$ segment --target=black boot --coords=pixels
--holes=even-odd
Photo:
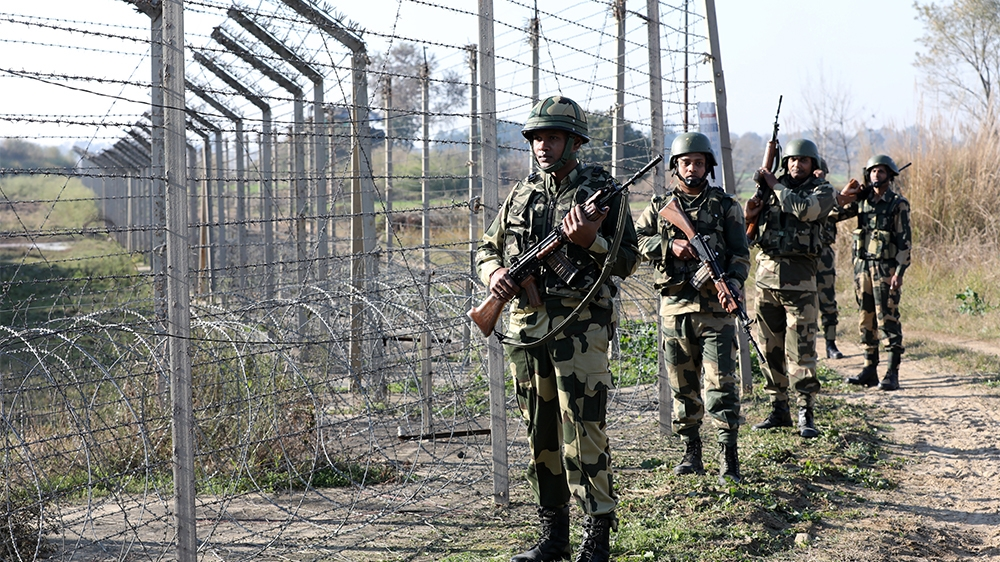
[[[846,379],[846,382],[853,385],[864,385],[868,387],[875,386],[878,382],[877,369],[875,365],[866,365],[858,375]]]
[[[838,349],[836,345],[835,340],[831,339],[826,339],[826,354],[827,358],[832,359],[840,359],[844,357],[843,353]]]
[[[890,354],[888,369],[882,381],[878,385],[878,389],[885,391],[893,391],[899,389],[898,376],[898,368],[901,361],[901,352],[893,350]]]
[[[804,438],[813,438],[818,437],[819,433],[814,424],[813,408],[808,406],[806,407],[800,407],[798,415],[798,424],[800,436]]]
[[[565,506],[561,508],[549,508],[540,506],[537,511],[541,526],[539,541],[534,547],[527,551],[513,557],[510,562],[543,562],[569,560],[572,551],[570,547],[569,537],[570,533],[569,506]]]
[[[610,532],[618,526],[614,513],[604,515],[592,516],[588,515],[584,523],[584,531],[582,544],[574,562],[607,562],[610,558]]]
[[[705,474],[702,458],[702,442],[700,438],[692,438],[686,442],[686,447],[684,455],[680,463],[674,467],[674,471],[675,475],[695,474]]]
[[[787,401],[772,402],[772,411],[764,421],[753,426],[753,429],[759,430],[770,429],[780,427],[792,427],[792,422],[789,407]]]
[[[874,386],[878,383],[877,366],[879,362],[878,348],[865,350],[865,365],[862,370],[858,375],[846,379],[847,383],[855,385],[864,385],[868,387]]]
[[[740,483],[741,479],[739,464],[737,444],[723,444],[720,459],[720,469],[719,484],[725,486],[731,483],[736,484]]]

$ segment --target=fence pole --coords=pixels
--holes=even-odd
[[[478,207],[474,202],[477,198],[481,201],[481,191],[478,184],[478,160],[477,145],[479,141],[477,116],[478,110],[478,88],[477,47],[473,44],[466,47],[469,54],[470,84],[469,165],[468,195],[469,199],[469,223],[468,227],[470,268],[468,277],[465,284],[466,296],[466,310],[470,310],[474,306],[473,295],[473,281],[476,277],[476,253],[478,245],[478,232],[476,218]],[[463,323],[463,349],[469,350],[472,331],[472,322]]]
[[[432,406],[431,342],[432,336],[430,327],[432,319],[430,303],[430,285],[433,274],[431,267],[430,250],[430,234],[429,149],[429,121],[430,117],[429,106],[429,67],[427,62],[425,49],[423,63],[420,70],[422,101],[422,156],[421,161],[422,229],[423,267],[425,279],[423,299],[425,310],[425,323],[420,338],[420,351],[422,402],[422,433],[431,433],[433,429]]]
[[[499,209],[499,180],[496,106],[496,93],[493,0],[479,0],[479,50],[481,78],[480,82],[482,106],[481,121],[481,141],[484,220],[484,229],[492,223]],[[507,450],[507,426],[503,350],[498,340],[492,337],[487,340],[487,361],[491,422],[491,443],[493,466],[494,500],[497,505],[509,505],[509,470]]]
[[[625,30],[626,4],[625,0],[614,0],[614,14],[617,21],[616,91],[616,99],[613,116],[613,128],[611,174],[615,177],[620,176],[623,170],[625,124],[624,119],[625,67]]]
[[[387,265],[392,261],[393,239],[392,207],[393,199],[393,147],[392,128],[393,124],[392,105],[392,76],[386,76],[385,81],[384,101],[385,105],[384,111],[385,119],[385,139],[384,143],[385,159],[385,236],[386,261]]]
[[[188,244],[184,234],[189,226],[186,208],[185,116],[183,0],[163,0],[163,30],[164,156],[166,199],[168,325],[168,352],[171,382],[174,505],[178,562],[195,562],[197,558],[197,536],[195,514],[194,434],[191,364],[189,352],[190,330],[190,283],[188,267]]]

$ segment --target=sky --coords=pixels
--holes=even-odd
[[[716,0],[721,54],[727,89],[729,128],[734,135],[750,131],[769,134],[779,94],[783,96],[782,119],[784,132],[807,126],[806,102],[824,90],[847,96],[852,116],[875,128],[884,125],[906,126],[915,122],[920,104],[919,73],[913,64],[923,30],[910,0]],[[57,78],[26,79],[11,72],[29,71],[113,77],[123,81],[149,81],[148,48],[140,42],[148,37],[149,20],[121,0],[38,0],[30,3],[0,3],[0,115],[45,115],[61,113],[113,120],[115,115],[138,115],[149,93],[120,83],[88,83],[80,90],[50,86]],[[468,21],[477,8],[473,0],[434,0],[446,9],[428,10],[428,1],[398,0],[369,0],[333,4],[345,17],[377,32],[428,39],[433,55],[435,41],[451,45],[476,44],[479,31]],[[73,27],[75,21],[90,22],[97,13],[111,35],[133,35],[137,42],[82,34],[49,38],[41,27],[27,27],[9,22],[33,15],[65,21],[59,25]],[[189,44],[209,44],[208,35],[229,2],[221,0],[188,1],[185,23]],[[598,28],[608,22],[597,0],[540,0],[538,8],[569,17],[585,11],[597,19],[585,23]],[[504,45],[530,60],[521,31],[508,25],[496,26],[498,50]],[[614,103],[606,88],[571,94],[589,97],[592,111]],[[443,67],[464,68],[464,53],[445,49],[436,53]],[[0,119],[0,137],[20,134],[31,121]],[[525,77],[521,74],[497,77],[498,88],[524,91]],[[530,104],[522,98],[511,101],[510,115],[522,115]],[[645,42],[639,18],[631,18],[632,41]],[[371,53],[378,53],[386,39],[377,33],[367,36],[372,42]],[[571,72],[586,73],[588,69],[567,59],[558,59]],[[628,0],[627,9],[644,14],[646,2]],[[122,135],[120,130],[95,133],[96,142]],[[54,135],[40,135],[35,142],[57,143]],[[708,64],[697,71],[702,80],[711,75]],[[93,50],[80,52],[71,48],[79,42]],[[520,14],[503,14],[511,22],[520,23]],[[629,84],[636,92],[649,87],[643,84]],[[554,34],[560,22],[551,22],[548,28]],[[252,7],[265,0],[243,0]],[[641,58],[643,49],[636,46],[634,57]],[[582,46],[589,50],[612,46]],[[700,12],[701,1],[691,0]],[[563,85],[548,83],[547,89]]]

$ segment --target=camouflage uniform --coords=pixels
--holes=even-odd
[[[526,474],[538,505],[550,508],[565,506],[573,495],[585,513],[592,516],[613,513],[618,499],[613,489],[610,449],[605,431],[608,390],[613,387],[608,355],[609,343],[617,317],[613,302],[618,288],[608,280],[579,318],[548,344],[528,349],[505,346],[516,390],[518,404],[527,424],[532,460]],[[549,172],[537,172],[515,185],[478,247],[477,260],[480,277],[488,287],[491,275],[499,268],[512,266],[514,259],[549,234],[573,206],[580,203],[608,182],[610,175],[598,166],[578,164],[558,186]],[[600,277],[602,264],[614,238],[623,198],[615,198],[593,244],[588,249],[568,242],[559,249],[580,271],[569,287],[554,273],[544,270],[538,279],[543,306],[532,308],[523,290],[511,304],[507,336],[523,342],[537,341],[570,314]],[[638,260],[635,229],[627,207],[618,257],[611,265],[613,274],[623,278],[634,272]]]
[[[641,256],[654,263],[659,273],[653,287],[661,292],[662,343],[669,381],[674,397],[673,430],[685,440],[699,439],[699,431],[706,408],[716,429],[719,444],[735,444],[741,421],[739,387],[736,371],[737,363],[735,318],[719,303],[714,283],[706,282],[699,291],[690,282],[701,264],[696,260],[682,260],[671,254],[670,245],[674,239],[686,240],[684,233],[657,215],[666,200],[655,196],[636,223]],[[675,188],[671,194],[677,197],[699,234],[708,235],[711,247],[719,257],[720,265],[733,285],[741,291],[749,271],[749,252],[742,210],[733,198],[717,187],[706,187],[697,195],[689,195]],[[703,367],[706,401],[702,402],[701,379]]]
[[[798,406],[811,410],[821,385],[816,375],[817,354],[815,342],[818,329],[817,260],[822,251],[822,230],[825,224],[825,218],[836,203],[835,191],[826,180],[810,176],[796,186],[789,174],[781,176],[770,195],[761,222],[761,231],[756,242],[761,249],[756,258],[755,284],[761,290],[757,306],[758,325],[764,342],[765,361],[761,364],[766,380],[765,389],[773,404],[788,404],[790,387],[796,392]]]
[[[891,354],[900,355],[904,352],[901,324],[898,311],[900,291],[890,291],[889,280],[895,274],[901,277],[910,264],[911,244],[910,209],[909,202],[901,195],[889,188],[880,200],[872,202],[870,198],[850,204],[840,213],[843,218],[858,216],[858,227],[852,232],[855,294],[860,310],[859,330],[866,357],[877,356],[879,340],[876,330],[881,329],[883,345]]]
[[[837,236],[837,221],[831,216],[826,222],[822,230],[822,237],[823,245],[821,253],[817,260],[817,290],[819,307],[820,323],[824,337],[828,342],[836,339],[838,320],[838,305],[836,299],[836,254],[833,246]]]

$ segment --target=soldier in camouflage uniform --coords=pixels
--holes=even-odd
[[[876,155],[867,162],[865,169],[865,181],[870,190],[867,196],[845,208],[840,214],[845,217],[858,216],[858,222],[853,234],[853,256],[855,275],[855,292],[860,311],[859,325],[865,356],[865,365],[859,375],[847,379],[847,383],[870,386],[878,385],[881,390],[891,391],[899,389],[898,370],[904,348],[898,310],[904,273],[910,264],[911,243],[910,208],[908,201],[890,187],[900,170],[888,155]],[[883,380],[878,382],[879,342],[877,329],[881,329],[883,345],[889,352],[889,364]]]
[[[522,131],[530,145],[540,170],[515,185],[485,234],[476,254],[480,277],[498,299],[512,299],[506,338],[515,342],[504,346],[515,383],[518,405],[526,421],[532,459],[526,474],[536,501],[541,527],[539,544],[511,559],[515,562],[562,560],[569,558],[569,502],[572,494],[586,516],[583,541],[576,560],[582,562],[609,560],[611,529],[616,525],[615,510],[618,498],[613,488],[610,448],[605,430],[608,391],[613,385],[608,352],[617,317],[613,302],[618,288],[608,280],[579,318],[550,342],[530,349],[520,346],[541,339],[573,311],[601,276],[602,266],[616,236],[620,214],[624,223],[619,250],[610,272],[622,279],[635,271],[638,261],[634,224],[622,197],[613,199],[608,209],[583,211],[581,204],[611,178],[601,167],[577,162],[577,151],[589,141],[586,114],[569,98],[554,95],[535,104]],[[569,242],[559,249],[580,272],[569,285],[552,271],[544,270],[537,279],[542,306],[533,307],[521,286],[515,284],[507,271],[514,261],[561,224]]]
[[[757,306],[757,322],[764,344],[765,357],[761,364],[766,380],[765,390],[769,394],[772,410],[766,420],[752,427],[762,429],[792,426],[789,404],[789,391],[795,391],[799,409],[798,422],[800,436],[807,438],[819,436],[814,424],[814,404],[821,385],[816,375],[816,335],[818,330],[817,259],[822,250],[822,230],[826,216],[836,203],[835,191],[826,180],[816,177],[813,172],[819,168],[819,155],[815,143],[804,139],[789,141],[781,163],[783,174],[777,179],[766,167],[758,170],[759,177],[770,189],[765,202],[751,198],[746,207],[746,221],[754,220],[760,215],[760,232],[755,242],[759,247],[755,283],[760,291]]]
[[[823,247],[820,255],[817,260],[817,290],[819,306],[820,327],[825,337],[826,345],[826,358],[831,359],[843,359],[843,354],[836,345],[836,337],[838,322],[838,305],[836,299],[836,254],[833,246],[836,242],[838,218],[831,211],[821,232]],[[813,171],[818,178],[825,178],[829,171],[825,161],[821,157],[819,170]]]
[[[728,302],[710,281],[697,288],[693,283],[700,264],[683,232],[659,216],[658,211],[668,199],[655,196],[636,223],[641,257],[653,262],[659,273],[654,286],[661,294],[660,308],[663,350],[671,389],[674,397],[673,429],[685,441],[685,455],[673,471],[678,475],[704,472],[700,429],[706,408],[712,420],[722,452],[720,459],[720,483],[741,481],[736,439],[741,421],[736,348],[735,303]],[[708,137],[700,133],[684,133],[673,140],[669,166],[678,180],[668,196],[676,197],[698,233],[709,237],[710,245],[736,294],[740,293],[749,271],[749,252],[742,211],[738,203],[720,188],[710,185],[708,177],[716,162]],[[706,399],[703,404],[701,379],[703,370]]]

